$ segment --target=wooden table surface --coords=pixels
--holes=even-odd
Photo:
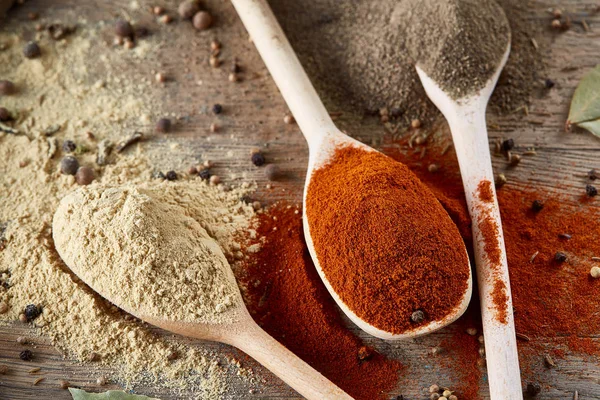
[[[196,34],[189,26],[183,35],[176,24],[160,30],[160,35],[168,35],[171,45],[162,50],[160,68],[174,79],[165,89],[162,99],[167,110],[189,117],[168,140],[180,142],[179,152],[156,160],[160,169],[183,169],[195,160],[207,158],[220,161],[214,172],[230,180],[234,174],[258,182],[257,199],[268,202],[280,199],[299,201],[307,162],[307,147],[296,125],[286,125],[281,121],[287,109],[229,2],[213,0],[206,2],[218,17],[217,26],[209,33]],[[553,42],[543,55],[548,67],[546,74],[556,82],[556,87],[534,97],[526,115],[521,112],[500,116],[490,115],[490,139],[513,137],[521,150],[534,145],[538,156],[525,159],[518,168],[507,169],[505,160],[494,157],[496,171],[505,173],[513,187],[526,187],[533,183],[539,187],[573,193],[573,188],[582,188],[579,176],[594,167],[599,168],[600,140],[587,133],[565,133],[564,126],[570,99],[577,83],[585,72],[600,62],[600,14],[586,19],[591,30],[587,32],[577,23],[570,31],[558,34],[547,31]],[[98,390],[90,370],[67,359],[41,338],[36,344],[37,365],[44,368],[46,380],[38,386],[32,387],[32,376],[26,373],[33,365],[19,361],[15,338],[32,333],[22,323],[0,326],[0,363],[9,364],[14,372],[0,377],[0,399],[70,398],[67,392],[58,388],[58,380],[65,379],[84,388]],[[440,380],[440,371],[426,355],[429,349],[451,335],[457,328],[452,326],[427,337],[400,343],[386,343],[357,332],[363,339],[384,353],[414,366],[410,385],[404,385],[397,391],[409,399],[423,399],[427,397],[422,388]],[[544,380],[549,385],[539,399],[572,399],[574,390],[579,390],[579,399],[600,399],[600,368],[599,363],[569,354],[558,368],[546,371]],[[75,15],[85,16],[88,21],[112,21],[126,10],[129,2],[82,0],[28,0],[11,13],[10,18],[26,21],[28,12],[39,12],[44,20],[72,20]],[[329,110],[343,113],[336,121],[339,127],[358,139],[379,148],[388,138],[380,123],[329,103]],[[600,4],[590,0],[537,0],[527,4],[527,17],[547,27],[550,22],[549,8],[558,6],[579,15]],[[227,68],[211,69],[206,63],[209,40],[215,34],[224,45],[222,58],[229,60],[236,56],[248,70],[243,81],[235,84],[227,82]],[[299,397],[282,383],[269,384],[252,395],[246,383],[232,375],[227,399],[291,399]],[[280,164],[287,174],[286,179],[267,190],[264,175],[247,161],[251,147],[265,147],[271,160]],[[214,117],[206,109],[219,101],[226,109],[218,119],[224,132],[220,135],[210,135],[208,128]],[[159,388],[140,386],[138,392],[166,399],[191,398],[188,394],[178,394]],[[205,346],[222,353],[240,355],[237,351],[223,345],[195,342],[194,345]],[[149,152],[159,153],[168,146],[165,140],[154,140],[145,144]],[[142,6],[161,4],[174,11],[177,5],[174,1],[139,1]],[[259,377],[269,377],[269,372],[252,361],[246,361]],[[158,65],[149,65],[133,73],[148,76]],[[202,86],[190,84],[190,74],[204,82]],[[98,53],[110,50],[106,47],[98,49]],[[486,398],[485,383],[481,395]],[[111,384],[103,388],[118,388]],[[201,45],[191,46],[195,41]]]

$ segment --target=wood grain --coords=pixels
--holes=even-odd
[[[156,138],[145,145],[160,169],[185,169],[190,163],[208,159],[216,161],[215,173],[230,181],[253,180],[259,182],[255,199],[268,203],[281,199],[300,202],[307,159],[307,147],[296,125],[285,125],[282,120],[287,109],[230,4],[215,0],[206,2],[219,20],[212,32],[199,34],[177,24],[162,28],[152,21],[151,26],[165,36],[171,45],[162,49],[160,65],[147,65],[126,73],[134,77],[149,76],[154,69],[166,70],[174,80],[159,95],[166,108],[182,116],[175,133],[168,140]],[[584,189],[582,176],[591,168],[600,168],[600,140],[584,132],[565,133],[564,126],[569,102],[577,82],[587,70],[600,62],[600,14],[585,18],[591,30],[586,33],[578,23],[569,31],[560,34],[547,30],[546,34],[552,36],[552,45],[543,55],[548,65],[547,76],[556,82],[556,88],[537,92],[525,116],[523,111],[503,116],[489,115],[490,139],[513,137],[520,151],[534,145],[538,155],[525,158],[517,168],[508,168],[504,158],[493,157],[494,169],[507,175],[511,187],[523,188],[533,185],[572,195]],[[15,342],[19,335],[33,336],[33,331],[19,322],[0,327],[0,363],[10,365],[11,371],[6,375],[0,375],[0,399],[20,400],[45,398],[70,399],[69,393],[59,388],[59,380],[65,379],[85,389],[96,390],[119,387],[113,383],[101,388],[95,383],[96,377],[111,372],[102,368],[94,369],[71,362],[41,338],[35,339],[35,359],[30,362],[19,361],[18,354],[23,348]],[[436,358],[429,355],[430,349],[450,337],[458,328],[453,326],[426,337],[399,343],[382,342],[359,332],[348,322],[348,327],[381,352],[399,359],[409,367],[396,392],[408,399],[427,399],[426,388],[433,383],[451,384]],[[538,398],[545,400],[571,400],[576,389],[580,399],[600,399],[600,367],[597,360],[568,355],[555,369],[545,369],[542,358],[531,368],[542,379],[544,391]],[[34,23],[27,20],[27,12],[39,12],[43,20],[75,21],[77,15],[85,16],[89,21],[112,21],[115,17],[126,13],[128,2],[80,0],[30,0],[10,13],[10,17],[29,25],[32,32]],[[207,347],[226,356],[236,357],[267,382],[256,390],[232,374],[227,399],[298,399],[298,395],[261,367],[238,351],[224,345],[181,339],[193,346]],[[328,110],[343,113],[336,120],[336,125],[354,137],[374,147],[393,146],[379,123],[344,110],[335,104],[327,103]],[[571,12],[578,18],[599,3],[589,0],[536,0],[527,3],[527,18],[548,27],[551,19],[548,9],[558,6]],[[216,71],[207,66],[208,42],[213,35],[224,43],[223,58],[228,63],[236,56],[248,69],[240,83],[228,83],[226,66]],[[252,166],[248,159],[252,147],[264,148],[268,159],[281,165],[288,176],[285,180],[271,185],[269,189],[261,170]],[[193,398],[192,393],[179,393],[141,384],[135,391],[165,399]],[[47,378],[36,386],[31,385],[38,375],[31,375],[26,372],[37,366],[42,368],[38,374]],[[217,117],[209,112],[210,106],[217,102],[223,104],[225,112]],[[221,126],[220,134],[211,134],[208,127],[214,121]],[[156,1],[168,9],[176,10],[176,1]],[[174,141],[180,144],[177,153],[169,152],[168,145]],[[487,398],[486,384],[482,384],[481,397]],[[140,1],[143,6],[156,3]],[[108,46],[97,51],[111,51]],[[193,84],[201,78],[202,86]]]

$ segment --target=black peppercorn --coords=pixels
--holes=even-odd
[[[511,137],[511,139],[504,140],[501,145],[501,147],[503,151],[507,152],[513,149],[515,144],[514,145],[514,141]]]
[[[538,395],[541,391],[541,387],[539,383],[535,382],[533,383],[528,383],[526,389],[526,393],[530,396],[534,396]]]
[[[256,166],[261,166],[265,164],[265,158],[263,154],[259,152],[254,152],[251,157],[252,163]]]
[[[544,205],[540,200],[534,200],[532,204],[532,210],[535,212],[539,212],[543,209]]]
[[[60,169],[62,174],[71,175],[75,175],[79,167],[79,164],[76,158],[72,156],[66,156],[61,160]]]
[[[588,172],[588,179],[592,180],[596,180],[598,178],[598,174],[596,170],[597,169],[593,169],[589,171]]]
[[[557,252],[554,257],[554,260],[559,263],[562,263],[566,261],[567,257],[567,256],[565,253],[561,252]]]
[[[76,150],[77,146],[72,140],[65,140],[62,145],[62,150],[67,153],[71,153]]]
[[[41,50],[38,44],[37,43],[32,41],[33,42],[29,42],[24,46],[23,51],[23,53],[25,57],[31,59],[39,57],[41,54]]]
[[[546,79],[544,83],[546,88],[549,89],[553,88],[555,86],[555,82],[554,81],[550,79]]]
[[[598,191],[596,187],[590,184],[586,185],[586,192],[587,196],[592,197],[596,196],[598,193]]]
[[[214,104],[212,108],[212,112],[215,114],[219,114],[221,113],[223,109],[222,105],[218,104]]]
[[[173,181],[178,179],[177,173],[175,171],[171,170],[166,173],[165,178],[170,181]]]
[[[209,180],[211,176],[210,170],[207,168],[206,168],[199,171],[198,176],[203,180]]]
[[[413,323],[420,323],[424,321],[425,319],[425,313],[421,310],[417,310],[412,313],[410,318]]]
[[[29,350],[24,350],[20,352],[19,357],[21,360],[26,361],[31,361],[33,358],[33,353]]]
[[[33,320],[37,318],[41,313],[41,308],[40,308],[34,304],[30,304],[25,307],[24,314],[26,317],[28,322]]]

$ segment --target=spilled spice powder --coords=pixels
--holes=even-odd
[[[478,193],[479,199],[485,202],[493,202],[494,196],[491,183],[489,180],[482,180],[478,185]]]
[[[496,317],[497,321],[503,324],[507,324],[508,320],[508,311],[506,305],[508,300],[507,289],[505,283],[499,279],[495,279],[494,287],[491,293],[492,300],[495,306],[497,312]]]
[[[467,288],[469,273],[469,265],[466,251],[457,228],[431,191],[405,166],[380,153],[344,146],[336,150],[330,163],[314,172],[308,190],[306,201],[306,211],[317,256],[324,273],[333,288],[343,301],[357,316],[378,328],[393,333],[404,333],[428,322],[442,320],[459,305]],[[422,311],[426,317],[422,322],[412,322],[410,316],[416,310]]]
[[[254,319],[273,337],[356,399],[374,400],[395,389],[402,366],[398,361],[387,359],[375,351],[367,358],[363,343],[347,329],[333,300],[324,286],[313,264],[304,241],[300,208],[279,205],[258,216],[258,237],[263,237],[261,251],[248,253],[249,259],[238,275],[247,306]]]

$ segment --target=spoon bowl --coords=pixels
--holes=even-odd
[[[494,73],[481,90],[474,94],[455,99],[446,92],[417,65],[416,69],[427,95],[445,117],[449,124],[460,169],[469,212],[471,216],[479,294],[480,298],[490,394],[492,399],[519,400],[523,398],[521,383],[508,270],[500,213],[494,186],[494,176],[491,161],[485,115],[487,104],[510,53],[510,34],[504,53]],[[479,188],[487,183],[493,195],[491,200],[482,198]],[[490,247],[495,248],[500,255],[497,263],[487,254]],[[486,228],[487,223],[496,227],[496,233],[491,238]]]
[[[229,285],[232,290],[227,292],[231,298],[228,307],[223,311],[224,317],[218,320],[214,317],[195,314],[191,319],[170,315],[161,307],[157,308],[155,298],[146,294],[152,290],[153,286],[136,286],[134,290],[126,283],[140,278],[142,274],[149,274],[148,269],[157,268],[153,263],[163,261],[183,271],[198,268],[197,263],[174,262],[169,257],[170,253],[165,248],[169,246],[169,240],[185,241],[180,229],[172,229],[168,234],[169,238],[159,237],[167,242],[159,248],[152,250],[154,258],[147,257],[149,245],[141,239],[139,233],[125,233],[120,224],[106,221],[113,218],[107,207],[125,209],[124,203],[115,204],[113,196],[103,203],[82,202],[85,190],[104,190],[95,199],[107,192],[106,188],[84,188],[63,198],[54,216],[52,230],[56,249],[67,266],[87,285],[116,306],[144,321],[168,331],[193,338],[221,342],[234,346],[247,353],[306,398],[313,400],[328,399],[347,400],[351,397],[271,337],[254,322],[245,306],[234,276],[219,246],[196,221],[186,217],[183,224],[208,247],[213,269],[224,274],[224,280],[212,278],[213,285]],[[152,276],[160,288],[172,289],[172,293],[180,292],[182,282],[174,278],[175,270]],[[159,219],[175,218],[173,213],[180,212],[184,216],[185,210],[170,207],[149,224],[141,225],[148,236],[159,238],[153,227],[166,222]],[[85,238],[85,246],[90,253],[86,256],[82,251],[73,251],[72,243],[76,238]],[[173,301],[178,309],[187,309],[195,304],[189,299],[180,297]],[[121,251],[108,258],[96,257],[115,247],[114,237]],[[110,187],[112,193],[129,200],[129,194]],[[132,248],[147,249],[141,259],[138,252],[127,254]],[[207,295],[218,297],[222,287],[214,288]],[[113,267],[98,268],[98,262],[107,261]],[[192,256],[189,260],[195,260],[197,256],[192,249],[186,249]],[[210,313],[200,306],[195,312],[200,313]],[[97,217],[100,224],[92,224],[91,219]],[[156,201],[146,194],[144,201]],[[133,224],[140,224],[138,213]],[[82,212],[73,217],[78,206]],[[207,276],[201,273],[195,276]],[[163,296],[153,292],[154,296]],[[130,223],[123,229],[128,229]]]
[[[350,146],[369,151],[375,150],[344,134],[337,129],[320,99],[276,19],[265,0],[231,0],[233,4],[299,126],[309,145],[309,161],[304,193],[304,204],[306,204],[307,191],[314,171],[322,167],[330,162],[337,148]],[[317,270],[327,289],[343,312],[359,327],[371,335],[388,340],[397,340],[411,338],[430,333],[451,323],[463,314],[470,300],[472,291],[472,282],[470,266],[467,287],[458,305],[443,320],[433,321],[402,333],[389,332],[374,326],[356,315],[340,297],[328,280],[320,264],[310,232],[310,224],[306,215],[306,206],[303,215],[303,222],[308,248]],[[437,201],[433,196],[425,201]]]

